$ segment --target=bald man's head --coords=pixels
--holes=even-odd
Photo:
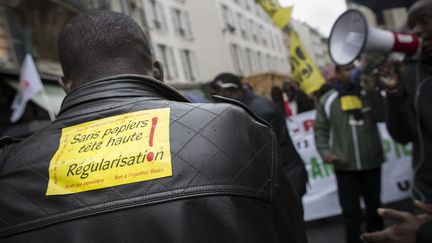
[[[431,25],[432,27],[432,0],[418,0],[409,10],[409,16],[408,23],[411,28],[413,28],[417,23],[421,23],[425,25]]]
[[[58,44],[59,58],[66,79],[71,80],[71,87],[77,87],[86,82],[113,75],[124,74],[140,74],[145,75],[151,73],[153,68],[153,60],[149,41],[140,27],[134,20],[124,14],[108,11],[92,11],[76,17],[69,21],[64,27],[60,34]]]
[[[419,0],[409,9],[409,19],[408,23],[412,31],[412,32],[416,34],[422,38],[422,55],[429,60],[432,56],[432,0]]]

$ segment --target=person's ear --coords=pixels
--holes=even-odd
[[[155,61],[153,64],[153,74],[152,74],[154,78],[162,82],[164,82],[164,72],[162,64],[158,61]]]
[[[71,89],[72,90],[71,86],[72,88],[72,82],[71,80],[66,78],[62,76],[60,76],[58,82],[59,80],[59,83],[63,88],[66,94],[70,93]]]

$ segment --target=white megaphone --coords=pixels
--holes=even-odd
[[[360,11],[354,10],[348,10],[339,17],[333,27],[330,35],[329,44],[329,53],[332,60],[338,65],[345,65],[351,63],[357,59],[362,52],[372,52],[387,53],[392,51],[395,52],[400,52],[410,56],[415,55],[420,48],[420,41],[418,37],[413,34],[388,31],[368,26],[366,19]]]

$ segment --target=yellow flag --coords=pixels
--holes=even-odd
[[[292,70],[292,78],[305,93],[309,94],[318,90],[326,81],[303,46],[300,42],[296,33],[291,30],[290,33],[291,44],[290,49],[290,55]],[[291,18],[293,7],[288,7],[282,8],[277,0],[256,0],[271,17],[276,26],[283,30],[289,25]]]
[[[325,82],[324,78],[303,46],[300,42],[299,38],[295,32],[291,30],[290,33],[291,44],[290,47],[290,59],[292,70],[292,77],[293,81],[297,83],[302,91],[308,94],[312,93],[318,90]]]
[[[281,29],[285,28],[289,23],[291,19],[292,9],[292,7],[287,7],[279,9],[278,9],[272,17],[272,19],[276,25],[277,26]]]
[[[257,2],[261,5],[266,12],[270,15],[273,21],[280,29],[284,29],[289,23],[291,19],[292,9],[292,7],[288,7],[282,8],[278,2],[277,0],[258,0]]]
[[[276,9],[281,8],[280,4],[279,4],[278,0],[257,0],[257,1],[267,12],[274,11]]]

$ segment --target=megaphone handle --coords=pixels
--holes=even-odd
[[[401,81],[400,76],[401,78],[401,68],[399,64],[393,64],[395,65],[391,65],[389,75],[385,77],[380,76],[380,81],[385,84],[385,89],[387,94],[391,95],[396,96],[402,95],[404,90]]]
[[[397,75],[395,71],[395,69],[394,65],[391,65],[389,68],[389,73],[384,76],[385,75],[380,75],[379,80],[387,86],[391,84],[390,82],[391,78],[391,76]]]

